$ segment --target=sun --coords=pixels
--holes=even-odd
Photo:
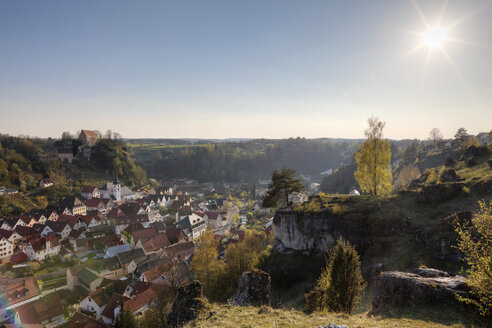
[[[434,27],[430,27],[424,35],[424,38],[423,42],[428,46],[432,48],[435,47],[441,47],[444,42],[446,41],[447,37],[447,29],[440,26],[432,26]]]

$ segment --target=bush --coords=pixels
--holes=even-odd
[[[326,267],[324,268],[318,281],[318,286],[311,292],[305,295],[305,312],[311,312],[318,310],[328,309],[337,312],[352,313],[360,303],[365,286],[361,273],[360,266],[360,259],[355,247],[340,237],[336,244],[328,253],[326,260]]]

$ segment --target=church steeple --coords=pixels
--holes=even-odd
[[[117,174],[115,175],[115,179],[113,183],[113,196],[115,197],[116,201],[120,201],[121,199],[121,186],[119,182],[119,180]]]

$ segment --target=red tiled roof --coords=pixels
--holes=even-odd
[[[50,294],[43,298],[23,305],[19,307],[14,310],[18,313],[20,321],[24,324],[31,324],[42,323],[43,321],[50,320],[64,313],[64,308],[59,297],[58,293]]]
[[[135,244],[137,243],[139,239],[148,239],[158,234],[154,228],[148,228],[146,229],[139,230],[132,232],[132,237]]]
[[[95,186],[84,186],[81,191],[81,193],[92,193],[98,188]]]
[[[144,305],[149,304],[156,299],[157,299],[157,295],[156,294],[153,290],[152,288],[148,288],[148,289],[132,298],[129,300],[124,302],[124,306],[123,307],[130,310],[134,312],[143,307]]]
[[[30,227],[24,226],[17,226],[14,231],[23,237],[34,236],[39,234],[35,231],[35,230]]]
[[[79,312],[76,312],[69,322],[67,328],[109,328],[111,327],[107,325],[102,322],[99,321]]]
[[[34,276],[26,278],[18,279],[4,278],[0,278],[0,294],[2,295],[2,299],[6,301],[10,305],[12,305],[22,301],[40,295],[40,290],[36,278]]]
[[[85,201],[85,205],[89,207],[99,207],[99,206],[102,202],[105,208],[105,205],[101,198],[92,198]]]
[[[158,234],[144,241],[143,241],[142,245],[145,251],[147,252],[151,252],[159,250],[165,247],[170,245],[170,243],[166,235],[164,234]]]
[[[14,264],[19,263],[25,262],[29,260],[28,259],[27,255],[23,252],[15,254],[10,258],[10,263]]]
[[[0,230],[0,239],[2,238],[6,238],[6,239],[10,238],[10,236],[15,232],[11,230],[1,229]]]

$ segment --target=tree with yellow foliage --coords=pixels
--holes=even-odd
[[[355,159],[357,163],[357,169],[354,174],[354,176],[363,191],[368,192],[374,195],[386,195],[391,192],[392,184],[391,161],[391,154],[390,141],[383,139],[383,129],[386,124],[375,117],[368,118],[369,127],[364,133],[367,139],[361,146],[359,151],[355,155]]]
[[[488,204],[484,201],[479,201],[480,210],[474,214],[470,223],[458,225],[456,230],[459,236],[457,248],[462,252],[464,261],[468,267],[465,272],[467,285],[471,288],[472,297],[460,297],[460,300],[466,303],[475,305],[482,316],[492,318],[492,201]]]
[[[217,250],[218,242],[214,237],[213,229],[207,228],[205,232],[197,239],[197,246],[194,251],[193,259],[191,264],[191,268],[196,275],[196,278],[202,283],[204,294],[208,297],[213,294],[216,280],[218,273],[221,269],[221,266],[218,260],[218,252]]]

